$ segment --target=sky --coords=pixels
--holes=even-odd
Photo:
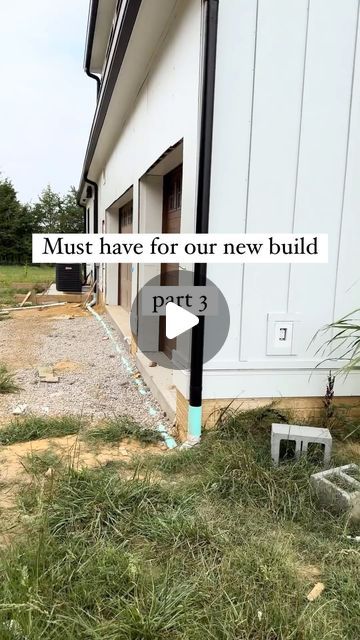
[[[47,184],[60,193],[65,193],[71,185],[78,186],[96,99],[96,83],[83,72],[83,63],[89,0],[0,0],[0,176],[10,178],[22,202],[35,201]]]

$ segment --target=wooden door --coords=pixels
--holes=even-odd
[[[164,176],[163,196],[163,212],[162,233],[180,233],[181,223],[182,176],[182,164],[168,174]],[[175,286],[179,284],[179,268],[178,264],[169,263],[161,265],[161,285]],[[172,350],[176,348],[176,339],[167,339],[165,332],[165,317],[161,316],[160,321],[159,344],[159,350],[165,353],[168,358],[172,359]]]
[[[119,263],[118,280],[118,304],[127,311],[131,311],[131,297],[132,265],[125,263]],[[119,233],[132,233],[133,229],[132,225],[133,219],[133,204],[132,201],[122,207],[119,211]]]

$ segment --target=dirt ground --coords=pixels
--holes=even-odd
[[[19,311],[14,312],[11,318],[0,323],[0,359],[15,376],[19,390],[16,394],[0,395],[0,425],[6,424],[13,416],[13,411],[19,405],[26,405],[26,414],[58,416],[65,415],[83,416],[95,422],[109,416],[126,414],[143,425],[154,426],[163,416],[161,409],[149,391],[145,394],[139,393],[139,385],[134,383],[138,372],[129,370],[134,364],[110,319],[105,319],[117,344],[124,350],[121,354],[117,352],[114,344],[98,321],[89,313],[76,305],[68,304],[60,307]],[[39,367],[50,367],[59,379],[58,383],[42,382],[38,374]]]
[[[149,427],[164,421],[164,416],[149,391],[145,395],[141,395],[131,373],[127,370],[97,321],[86,311],[75,305],[69,305],[40,310],[30,309],[13,313],[11,318],[0,323],[0,359],[14,375],[20,390],[15,394],[0,395],[0,426],[6,426],[14,419],[13,410],[17,405],[26,404],[25,416],[32,413],[39,415],[85,415],[91,423],[97,423],[107,416],[127,414]],[[146,446],[129,440],[121,442],[118,446],[89,445],[76,435],[63,437],[39,440],[0,447],[0,545],[8,544],[21,525],[16,505],[19,488],[34,479],[27,468],[27,456],[51,451],[64,462],[69,462],[77,468],[101,466],[113,462],[129,461],[133,455],[146,451],[153,454],[166,451],[166,444]],[[59,377],[58,384],[42,383],[38,376],[38,367],[50,365]]]
[[[123,441],[117,446],[98,445],[94,447],[86,444],[76,435],[63,437],[37,440],[30,442],[24,442],[0,448],[0,547],[9,544],[21,527],[21,520],[17,506],[18,491],[24,486],[35,480],[28,465],[28,455],[40,455],[46,452],[54,453],[62,464],[71,466],[76,469],[100,467],[110,463],[129,462],[134,455],[148,453],[153,455],[166,452],[166,445],[149,445],[145,447],[139,443],[128,440]],[[57,473],[50,466],[45,473],[37,477],[36,481],[40,483],[46,474]],[[122,470],[122,475],[126,477],[126,471]]]

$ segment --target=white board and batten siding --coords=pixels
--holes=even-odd
[[[228,340],[214,360],[207,364],[204,383],[205,397],[323,396],[328,368],[326,364],[310,375],[319,357],[311,340],[320,327],[360,306],[359,242],[360,238],[360,81],[359,0],[223,0],[219,5],[218,53],[214,129],[210,231],[329,233],[330,260],[327,265],[283,265],[209,266],[209,275],[221,288],[229,300],[231,311],[231,326]],[[299,314],[295,324],[297,352],[287,356],[269,356],[267,346],[268,314]],[[354,375],[337,384],[337,395],[359,395],[360,379]]]

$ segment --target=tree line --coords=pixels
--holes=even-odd
[[[35,203],[21,203],[11,179],[0,177],[0,263],[23,263],[31,262],[32,246],[32,233],[79,233],[83,231],[83,210],[77,203],[75,187],[71,187],[65,195],[57,194],[49,185],[44,189]]]

